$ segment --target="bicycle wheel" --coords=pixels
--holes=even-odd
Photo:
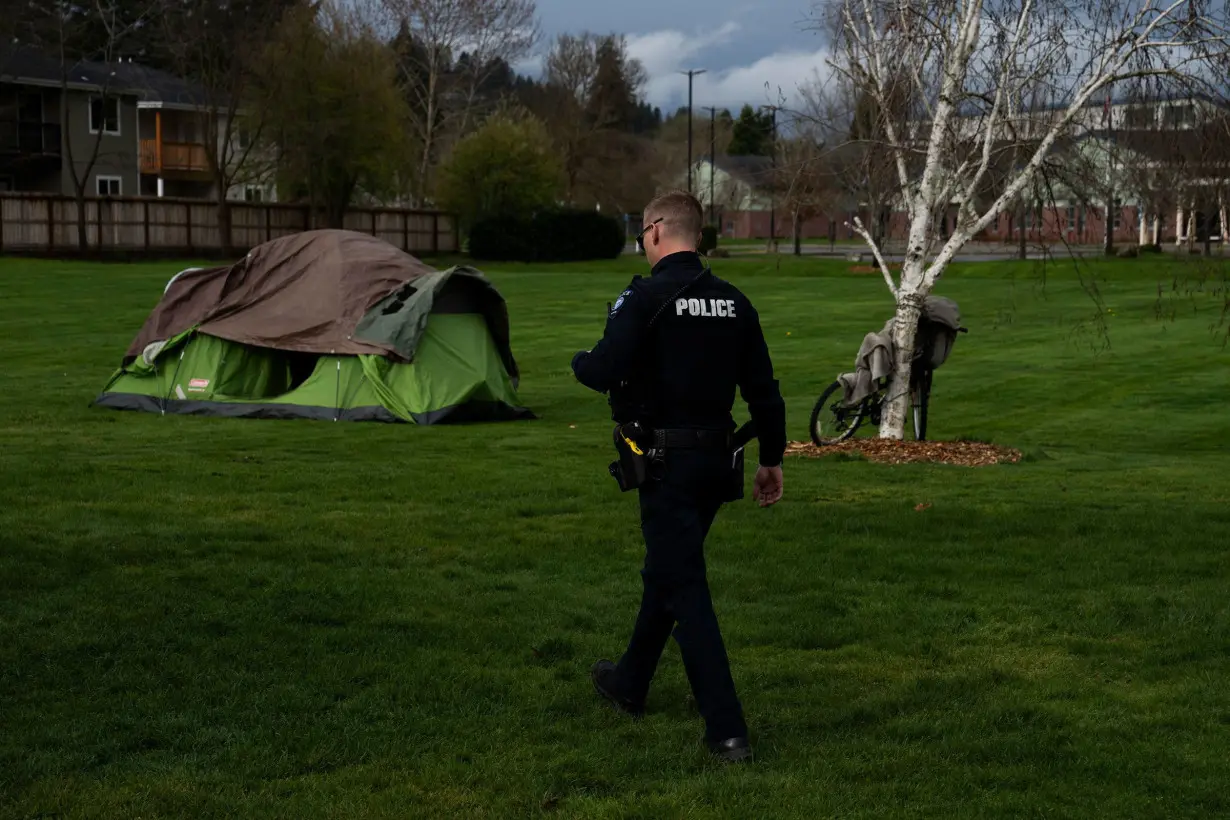
[[[834,381],[820,396],[813,408],[809,423],[809,430],[812,442],[818,447],[837,443],[852,437],[862,422],[866,412],[867,402],[866,400],[851,408],[846,408],[841,405],[844,389],[840,381]]]
[[[915,440],[920,441],[926,441],[927,416],[933,377],[933,371],[927,370],[921,375],[916,392],[916,398],[913,405],[913,416]]]

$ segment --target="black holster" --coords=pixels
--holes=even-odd
[[[660,479],[664,468],[661,450],[650,449],[638,422],[618,425],[613,429],[613,440],[619,459],[609,465],[609,472],[616,480],[622,492],[626,492],[640,488],[650,481]]]
[[[744,498],[745,469],[744,450],[743,446],[738,446],[730,455],[730,467],[725,476],[724,491],[721,498],[722,502],[731,502],[738,501]]]
[[[730,469],[726,475],[727,482],[722,500],[727,503],[742,500],[745,495],[745,448],[747,443],[756,436],[756,427],[754,422],[749,422],[732,434],[730,461]]]

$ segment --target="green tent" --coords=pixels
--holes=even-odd
[[[519,372],[510,348],[508,310],[501,295],[481,272],[464,266],[438,271],[380,239],[351,231],[323,230],[298,234],[260,245],[233,266],[183,270],[172,279],[95,404],[113,409],[234,417],[432,423],[526,419],[535,415],[517,403]]]

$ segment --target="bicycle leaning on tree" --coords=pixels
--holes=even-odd
[[[840,376],[823,391],[814,406],[809,420],[809,431],[812,442],[818,446],[832,445],[850,439],[866,424],[869,430],[879,428],[888,402],[888,388],[893,375],[889,367],[889,372],[871,381],[871,389],[859,398],[854,387],[858,380],[858,371]],[[947,360],[958,333],[968,333],[968,329],[960,325],[956,303],[940,297],[928,297],[917,330],[909,387],[914,437],[916,441],[926,441],[928,412],[935,370]],[[879,336],[869,336],[858,358],[857,368],[868,369],[868,348],[887,345],[889,362],[895,361],[891,345],[891,322]]]

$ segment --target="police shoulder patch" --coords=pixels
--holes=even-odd
[[[610,312],[610,316],[614,317],[618,312],[625,302],[627,297],[631,295],[633,290],[627,289],[622,292],[613,305]]]

